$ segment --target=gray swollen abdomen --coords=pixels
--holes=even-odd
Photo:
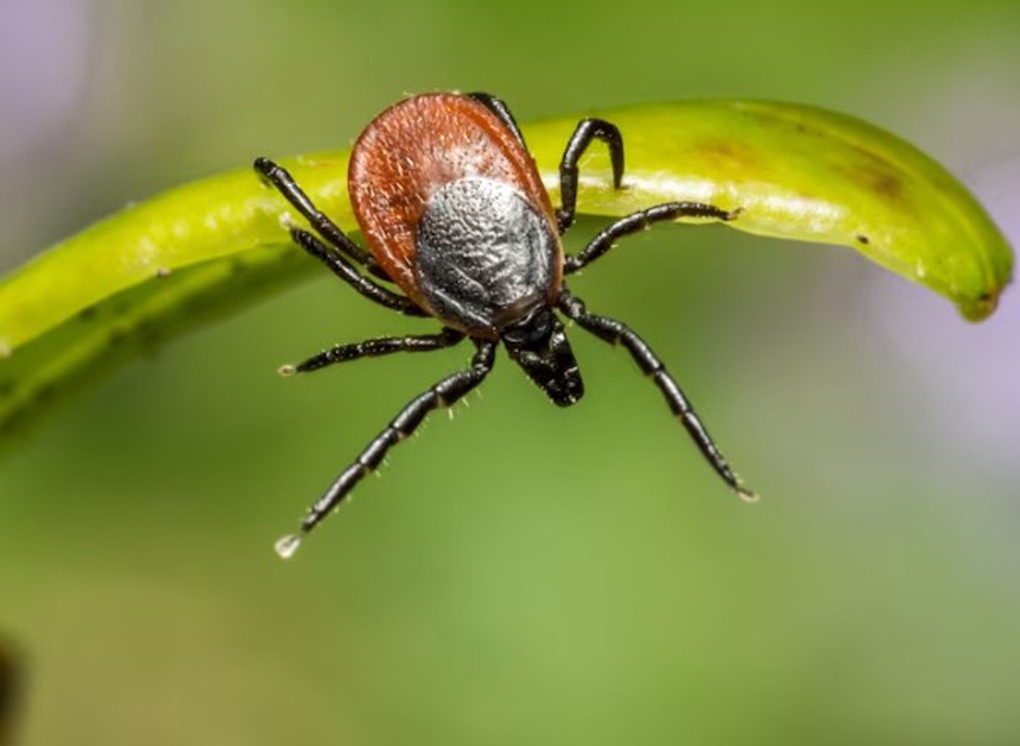
[[[546,218],[511,184],[486,178],[472,177],[448,183],[431,196],[418,227],[416,260],[419,288],[437,316],[468,331],[498,333],[499,328],[544,300],[548,295],[553,279],[558,240]]]

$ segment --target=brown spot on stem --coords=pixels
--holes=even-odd
[[[885,198],[892,200],[899,200],[902,194],[903,189],[903,185],[899,178],[891,173],[877,170],[865,170],[862,175],[863,175],[866,188],[870,189]]]
[[[724,171],[738,171],[747,169],[757,165],[758,159],[752,150],[740,143],[720,140],[709,140],[700,145],[696,150],[715,166]]]

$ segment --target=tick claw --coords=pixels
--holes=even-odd
[[[742,486],[740,486],[736,489],[740,499],[746,503],[754,503],[760,501],[760,496],[756,493]]]

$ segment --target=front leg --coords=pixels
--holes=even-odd
[[[390,448],[410,436],[430,412],[440,408],[449,408],[483,381],[494,366],[496,343],[487,341],[476,341],[477,350],[472,359],[471,367],[453,374],[440,381],[406,405],[382,432],[371,441],[358,457],[333,483],[322,497],[311,507],[300,528],[300,532],[282,537],[274,546],[281,557],[288,558],[297,550],[304,536],[329,515],[366,475],[377,470]]]
[[[645,375],[651,377],[664,396],[673,414],[678,417],[703,455],[721,478],[747,502],[757,501],[758,496],[743,485],[714,443],[686,396],[660,360],[645,342],[624,323],[604,316],[588,313],[583,302],[563,289],[558,305],[561,311],[580,326],[609,344],[623,344]]]

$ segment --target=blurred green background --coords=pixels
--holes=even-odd
[[[764,500],[746,507],[721,485],[625,354],[574,332],[589,396],[570,411],[554,408],[506,359],[452,423],[438,415],[286,564],[270,546],[406,400],[467,360],[468,349],[355,363],[286,382],[273,371],[337,341],[432,328],[373,307],[329,276],[138,361],[76,400],[6,455],[0,467],[0,634],[16,646],[28,672],[18,739],[23,744],[882,744],[1020,744],[1020,308],[1009,291],[997,316],[977,327],[958,319],[951,305],[842,251],[750,237],[723,228],[663,228],[636,238],[572,285],[593,309],[628,320],[672,367],[732,462]],[[408,93],[438,89],[489,90],[506,98],[521,121],[629,103],[712,96],[787,99],[850,112],[901,134],[943,162],[977,192],[1015,244],[1020,244],[1020,5],[1016,3],[866,2],[560,3],[245,1],[3,0],[0,20],[0,270],[134,200],[252,159],[346,146],[378,111]],[[600,226],[584,220],[572,232],[575,245]]]

